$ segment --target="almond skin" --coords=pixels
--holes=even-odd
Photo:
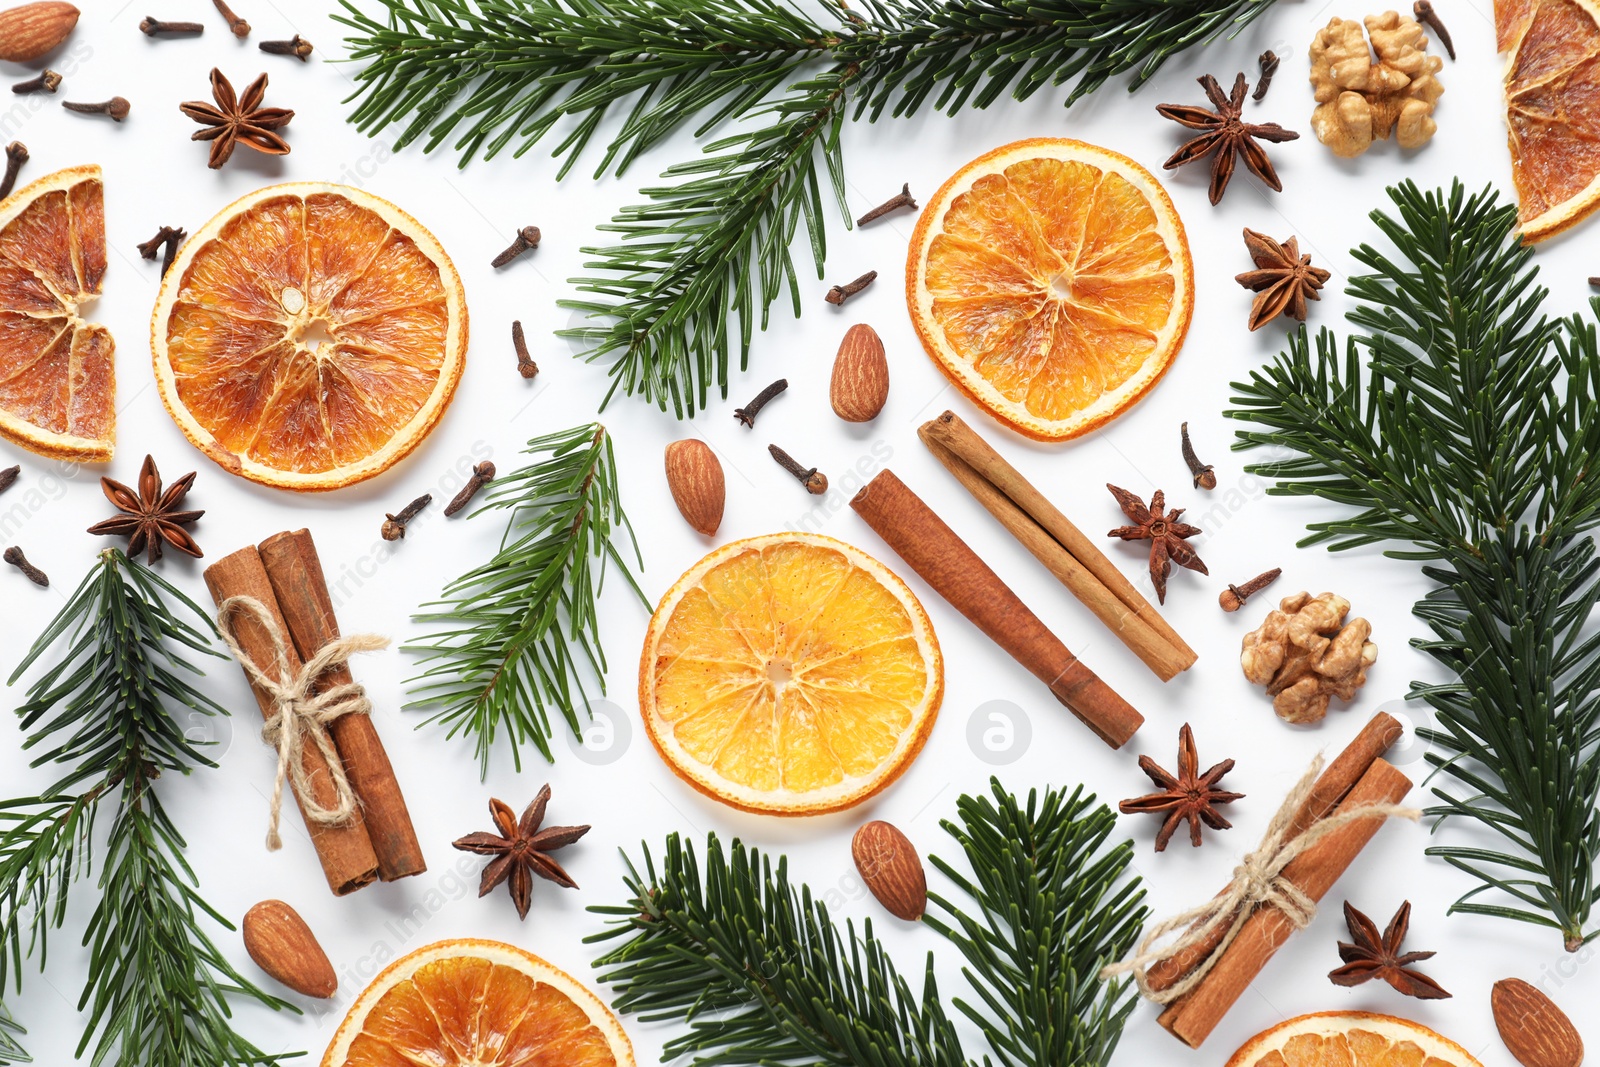
[[[686,439],[669,444],[665,450],[665,468],[668,485],[678,509],[690,526],[705,536],[714,536],[720,524],[725,506],[725,482],[723,470],[716,456],[704,442],[698,439]]]
[[[331,997],[337,989],[337,978],[329,959],[306,923],[290,905],[278,900],[266,900],[255,905],[245,915],[241,927],[247,952],[260,968],[287,988],[307,996],[325,999]]]
[[[890,913],[903,920],[916,921],[922,917],[927,903],[926,879],[922,862],[915,848],[902,832],[889,823],[879,820],[866,823],[858,829],[852,840],[852,853],[855,864],[869,890]]]
[[[842,341],[833,367],[830,388],[830,401],[835,414],[845,421],[858,423],[872,420],[883,410],[889,393],[889,371],[883,344],[873,328],[865,324],[858,324],[851,327]]]
[[[24,62],[40,58],[58,47],[75,28],[80,12],[74,5],[56,0],[45,0],[0,11],[0,60]]]
[[[1554,1002],[1536,987],[1522,980],[1512,978],[1499,981],[1493,987],[1491,1003],[1494,1018],[1502,1040],[1515,1059],[1525,1067],[1579,1067],[1584,1057],[1583,1043],[1575,1026]]]

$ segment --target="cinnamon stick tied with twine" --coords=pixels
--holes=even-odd
[[[959,536],[891,471],[884,470],[858,492],[850,506],[929,585],[990,638],[1049,687],[1053,695],[1111,747],[1120,748],[1144,722],[1143,717],[1083,663],[1051,632]]]
[[[296,801],[331,890],[340,897],[366,886],[378,877],[378,862],[359,807],[349,791],[349,782],[337,753],[314,737],[307,745],[300,714],[284,715],[300,696],[309,694],[316,675],[305,672],[300,657],[284,638],[287,629],[257,549],[252,545],[223,558],[205,570],[205,581],[219,608],[219,629],[245,670],[258,705],[270,727],[276,718],[287,731],[263,735],[280,750],[269,848],[282,841],[277,832],[282,787],[286,781]],[[336,648],[322,661],[324,666],[348,650]],[[342,693],[333,699],[340,702],[351,694]]]
[[[386,649],[389,639],[369,634],[346,636],[326,645],[296,670],[289,668],[287,636],[263,601],[246,595],[227,597],[218,606],[218,630],[226,646],[243,667],[253,686],[269,694],[274,706],[262,730],[262,739],[277,750],[278,762],[271,799],[267,846],[272,852],[282,848],[279,826],[285,783],[292,782],[306,821],[336,827],[353,822],[358,806],[357,797],[326,727],[344,715],[369,715],[372,707],[362,686],[352,683],[317,690],[316,682],[332,665],[344,663],[354,653]],[[248,613],[265,632],[272,646],[272,672],[262,668],[240,644],[234,633],[234,616]],[[328,767],[334,795],[333,804],[323,805],[314,794],[302,756],[307,743],[315,745]]]
[[[923,444],[990,513],[1164,682],[1196,663],[1197,654],[1097,546],[963,420],[949,410],[918,428]]]

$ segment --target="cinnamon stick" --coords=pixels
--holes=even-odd
[[[1191,1048],[1198,1048],[1296,928],[1281,909],[1264,907],[1256,910],[1242,927],[1238,936],[1194,991],[1169,1005],[1157,1021]],[[1320,840],[1284,867],[1283,876],[1315,901],[1321,900],[1387,820],[1372,818],[1353,821]],[[1404,773],[1379,757],[1334,811],[1343,812],[1360,806],[1399,803],[1410,791],[1413,785]]]
[[[1144,718],[1068,650],[984,562],[937,515],[890,471],[884,470],[857,493],[850,506],[940,595],[1050,688],[1055,697],[1110,746],[1118,748],[1134,735]]]
[[[307,822],[307,829],[330,888],[336,896],[344,896],[373,882],[378,874],[378,861],[359,812],[350,822],[335,826]],[[262,602],[286,636],[289,632],[257,549],[251,545],[217,561],[203,572],[207,586],[218,605],[232,596],[247,596]],[[234,635],[245,652],[259,664],[270,665],[274,660],[274,645],[270,634],[250,614],[239,614],[234,621]],[[302,764],[315,792],[315,800],[326,808],[338,804],[328,765],[315,744],[302,747]],[[265,719],[276,711],[271,697],[252,683],[252,689]],[[291,644],[285,652],[290,672],[299,672],[302,662]],[[299,795],[295,794],[296,803],[304,814]]]
[[[1402,735],[1403,727],[1396,719],[1384,712],[1378,712],[1355,738],[1324,770],[1313,785],[1310,793],[1294,815],[1284,836],[1285,840],[1292,839],[1332,812],[1345,798],[1373,765]],[[1205,940],[1150,967],[1146,977],[1151,987],[1158,991],[1170,988],[1201,961],[1210,956],[1226,935],[1226,928],[1219,927]]]
[[[328,729],[353,789],[360,802],[368,835],[379,864],[379,877],[386,882],[425,872],[426,864],[406,804],[385,749],[370,715],[350,714],[334,718]],[[295,649],[302,660],[307,660],[341,636],[318,554],[308,529],[271,535],[257,548]],[[348,664],[338,663],[329,668],[316,683],[318,692],[354,682]]]
[[[924,444],[973,496],[1151,669],[1165,682],[1194,664],[1197,655],[1108,557],[1037,489],[954,412],[948,411],[918,429]]]

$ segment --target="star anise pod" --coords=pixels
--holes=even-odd
[[[1211,767],[1203,775],[1198,772],[1198,755],[1191,727],[1186,724],[1181,728],[1177,776],[1172,776],[1147,756],[1140,756],[1139,767],[1161,788],[1156,792],[1120,802],[1119,810],[1125,814],[1166,812],[1166,819],[1156,838],[1154,851],[1163,852],[1181,821],[1189,821],[1191,844],[1198,848],[1202,843],[1202,823],[1219,831],[1232,826],[1214,807],[1242,798],[1244,794],[1216,789],[1221,778],[1235,766],[1235,760],[1228,759]]]
[[[536,874],[565,888],[577,888],[576,883],[548,853],[576,842],[588,832],[589,826],[557,826],[540,829],[551,793],[550,786],[544,785],[519,820],[508,805],[497,799],[491,799],[489,807],[499,833],[478,832],[467,835],[453,842],[456,849],[497,857],[484,868],[480,884],[480,897],[485,896],[509,878],[509,891],[521,919],[525,919],[531,905],[532,875]]]
[[[211,140],[209,167],[216,170],[229,160],[236,145],[241,142],[260,152],[272,155],[284,155],[290,153],[290,145],[275,131],[289,124],[295,113],[290,109],[260,107],[269,78],[264,72],[246,88],[242,96],[236,96],[230,81],[215,67],[210,76],[215,105],[202,101],[192,101],[179,104],[183,113],[206,128],[195,132],[190,139],[198,141]]]
[[[1256,292],[1249,320],[1249,330],[1255,331],[1283,313],[1303,322],[1308,315],[1307,300],[1321,300],[1318,292],[1332,276],[1329,271],[1311,266],[1311,255],[1299,253],[1297,237],[1291,237],[1281,244],[1267,235],[1245,228],[1243,232],[1245,243],[1258,269],[1237,275],[1236,280],[1241,286]]]
[[[1110,530],[1107,535],[1125,540],[1147,540],[1151,541],[1149,571],[1160,602],[1164,603],[1167,580],[1173,562],[1203,574],[1209,574],[1207,566],[1183,540],[1203,532],[1199,528],[1177,521],[1185,509],[1174,509],[1166,513],[1164,491],[1156,490],[1147,508],[1138,496],[1107,482],[1107,487],[1117,500],[1120,507],[1134,525],[1125,525]]]
[[[99,535],[125,536],[129,537],[128,556],[137,556],[142,549],[146,551],[148,564],[160,560],[165,545],[197,558],[204,556],[201,548],[184,527],[192,524],[204,514],[204,510],[179,510],[179,505],[191,487],[197,474],[190,472],[163,490],[161,478],[152,457],[147,454],[141,469],[137,494],[126,485],[106,477],[101,478],[103,493],[121,513],[91,526],[87,532]]]
[[[1246,166],[1274,191],[1281,191],[1282,185],[1269,158],[1257,140],[1280,143],[1297,139],[1299,134],[1274,123],[1260,124],[1244,122],[1240,118],[1248,86],[1245,75],[1239,72],[1230,96],[1224,96],[1216,79],[1208,74],[1198,79],[1215,110],[1190,105],[1160,104],[1157,113],[1190,129],[1204,131],[1181,146],[1162,166],[1169,170],[1213,155],[1208,198],[1213,205],[1219,203],[1233,174],[1237,158],[1242,158]]]
[[[1340,986],[1352,987],[1380,977],[1402,994],[1422,999],[1446,999],[1452,996],[1430,977],[1409,968],[1410,964],[1431,958],[1435,955],[1433,951],[1401,953],[1400,949],[1408,930],[1411,907],[1409,901],[1403,903],[1381,935],[1370,918],[1345,901],[1344,907],[1345,919],[1354,943],[1339,942],[1338,948],[1345,965],[1329,973],[1330,980]]]

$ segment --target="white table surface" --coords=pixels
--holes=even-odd
[[[1109,751],[914,575],[906,575],[931,614],[949,664],[942,717],[920,759],[887,794],[849,813],[797,822],[737,814],[690,791],[663,766],[637,726],[634,671],[648,613],[615,581],[601,603],[616,744],[581,760],[560,736],[553,767],[531,752],[520,775],[503,753],[483,783],[470,748],[401,708],[410,659],[393,649],[358,661],[431,866],[424,876],[334,900],[295,815],[279,854],[262,848],[272,762],[241,672],[219,663],[203,686],[237,715],[219,726],[221,769],[161,783],[208,900],[234,919],[265,896],[291,901],[321,938],[341,978],[335,1002],[305,1002],[303,1018],[239,1004],[237,1027],[265,1049],[322,1051],[350,1000],[382,963],[436,939],[476,935],[521,944],[592,982],[589,905],[623,901],[621,850],[710,831],[791,856],[791,870],[843,918],[872,919],[902,971],[914,975],[933,949],[947,997],[963,989],[956,954],[933,933],[889,919],[861,887],[849,858],[849,835],[867,817],[892,820],[925,852],[955,853],[938,822],[996,772],[1012,790],[1082,782],[1108,802],[1147,791],[1138,753],[1172,767],[1179,725],[1193,723],[1203,764],[1234,756],[1232,831],[1152,854],[1156,819],[1123,819],[1157,914],[1182,909],[1219,888],[1316,751],[1337,752],[1380,706],[1410,721],[1426,714],[1402,701],[1409,682],[1439,673],[1406,643],[1424,632],[1408,609],[1428,588],[1416,565],[1366,551],[1337,556],[1293,545],[1326,506],[1270,498],[1229,449],[1228,386],[1277,352],[1287,334],[1281,323],[1247,334],[1248,296],[1231,278],[1250,265],[1238,234],[1245,225],[1300,242],[1334,277],[1311,322],[1341,330],[1352,244],[1378,238],[1366,217],[1398,179],[1510,188],[1489,0],[1439,3],[1461,59],[1445,63],[1435,142],[1410,155],[1385,142],[1357,161],[1339,162],[1310,135],[1306,47],[1328,17],[1371,14],[1365,5],[1280,3],[1240,37],[1182,55],[1133,97],[1116,82],[1066,112],[1059,91],[977,112],[847,125],[844,145],[852,215],[886,198],[906,180],[922,198],[968,159],[1017,137],[1071,135],[1124,152],[1163,176],[1190,234],[1198,278],[1194,322],[1181,358],[1145,402],[1104,430],[1068,445],[1035,446],[1001,430],[956,393],[922,353],[906,316],[899,280],[913,213],[852,233],[830,214],[827,279],[806,278],[805,316],[793,322],[781,305],[729,392],[691,425],[624,397],[600,415],[616,438],[624,502],[644,548],[643,588],[654,599],[713,544],[806,524],[906,569],[846,505],[864,477],[891,467],[983,555],[1055,631],[1150,720],[1124,752]],[[487,557],[500,531],[494,520],[443,520],[437,503],[399,546],[378,539],[381,517],[425,490],[447,500],[472,462],[487,455],[508,471],[528,437],[591,419],[610,380],[551,332],[575,321],[558,306],[601,222],[694,148],[685,133],[642,158],[623,179],[590,180],[598,151],[559,185],[547,149],[459,169],[450,153],[394,152],[346,123],[352,68],[340,63],[342,31],[313,0],[238,0],[256,33],[236,43],[203,0],[119,5],[89,0],[78,31],[52,65],[67,75],[61,94],[0,100],[0,137],[29,144],[25,181],[70,164],[104,165],[111,264],[94,314],[119,340],[119,451],[106,470],[64,467],[0,444],[0,460],[23,464],[23,480],[0,501],[6,535],[54,578],[48,593],[0,573],[0,669],[9,672],[106,542],[82,532],[108,513],[96,476],[133,481],[147,451],[168,478],[199,470],[191,501],[207,513],[194,532],[211,560],[281,529],[309,526],[316,535],[344,631],[416,636],[407,616],[451,577]],[[264,184],[308,178],[355,183],[408,209],[442,240],[464,277],[472,318],[470,360],[452,409],[423,447],[381,478],[330,496],[295,496],[231,478],[191,447],[166,415],[152,381],[146,337],[159,271],[133,248],[164,223],[195,228],[235,198]],[[1330,895],[1323,914],[1279,954],[1198,1053],[1166,1036],[1148,1005],[1135,1011],[1114,1063],[1221,1064],[1242,1039],[1297,1012],[1358,1009],[1402,1014],[1439,1028],[1491,1064],[1510,1064],[1487,1011],[1491,982],[1512,974],[1543,985],[1596,1038],[1580,1007],[1600,993],[1592,949],[1569,956],[1549,930],[1445,912],[1474,882],[1424,854],[1425,829],[1388,826]],[[1201,654],[1195,669],[1163,686],[979,508],[919,445],[915,427],[948,407],[963,415],[1092,535],[1123,521],[1102,484],[1166,491],[1205,532],[1196,542],[1213,576],[1177,572],[1163,613]],[[1236,667],[1239,641],[1278,596],[1302,588],[1341,592],[1371,621],[1382,653],[1360,698],[1311,729],[1285,726]],[[1158,170],[1182,134],[1153,111],[1159,101],[1202,102],[1194,77],[1210,70],[1226,84],[1270,46],[1284,61],[1267,101],[1248,114],[1303,132],[1300,141],[1270,149],[1286,189],[1276,195],[1241,170],[1219,208],[1206,202],[1204,166],[1175,175]],[[450,849],[456,835],[486,827],[490,795],[521,808],[546,780],[554,787],[549,820],[595,827],[559,857],[583,889],[536,883],[531,916],[520,924],[503,890],[477,900],[478,858]],[[1410,948],[1439,950],[1426,969],[1456,994],[1446,1002],[1407,1001],[1379,982],[1349,991],[1328,984],[1346,897],[1381,923],[1408,897],[1414,906]],[[221,173],[209,171],[177,102],[204,97],[213,64],[239,85],[270,71],[267,104],[294,107],[290,156],[274,160],[241,147]],[[77,944],[96,891],[82,880],[42,976],[30,962],[21,995],[7,996],[39,1063],[68,1063],[79,1035],[84,954]],[[870,322],[885,339],[894,383],[885,413],[866,426],[843,425],[827,408],[828,371],[840,336],[853,322]],[[677,516],[660,470],[663,445],[694,433],[719,453],[729,482],[726,516],[716,539],[702,539]],[[1537,252],[1552,314],[1583,308],[1599,222]],[[28,770],[13,717],[0,716],[0,781],[7,796],[37,790],[54,772]],[[1286,572],[1270,595],[1229,617],[1216,608],[1218,590],[1273,565]],[[831,475],[833,490],[810,499],[765,456],[770,440]],[[972,742],[998,707],[1030,738],[1003,766]],[[1220,480],[1210,495],[1189,490],[1177,438],[1182,419]],[[205,20],[203,39],[149,41],[135,28],[144,14]],[[540,249],[503,271],[487,265],[517,227],[532,222],[544,230]],[[780,374],[792,385],[747,431],[730,412]],[[124,125],[65,113],[58,99],[131,99]],[[258,54],[255,42],[301,32],[318,46],[310,64]],[[530,385],[516,375],[507,330],[520,317],[542,372]],[[880,281],[840,310],[821,302],[826,285],[877,268]],[[159,571],[203,603],[202,562],[172,556]],[[642,1062],[654,1062],[673,1028],[626,1021]],[[1136,581],[1145,569],[1140,547],[1108,543],[1108,553]],[[246,973],[263,981],[235,934],[217,930],[219,945]],[[1422,745],[1409,743],[1395,758],[1420,777]]]

